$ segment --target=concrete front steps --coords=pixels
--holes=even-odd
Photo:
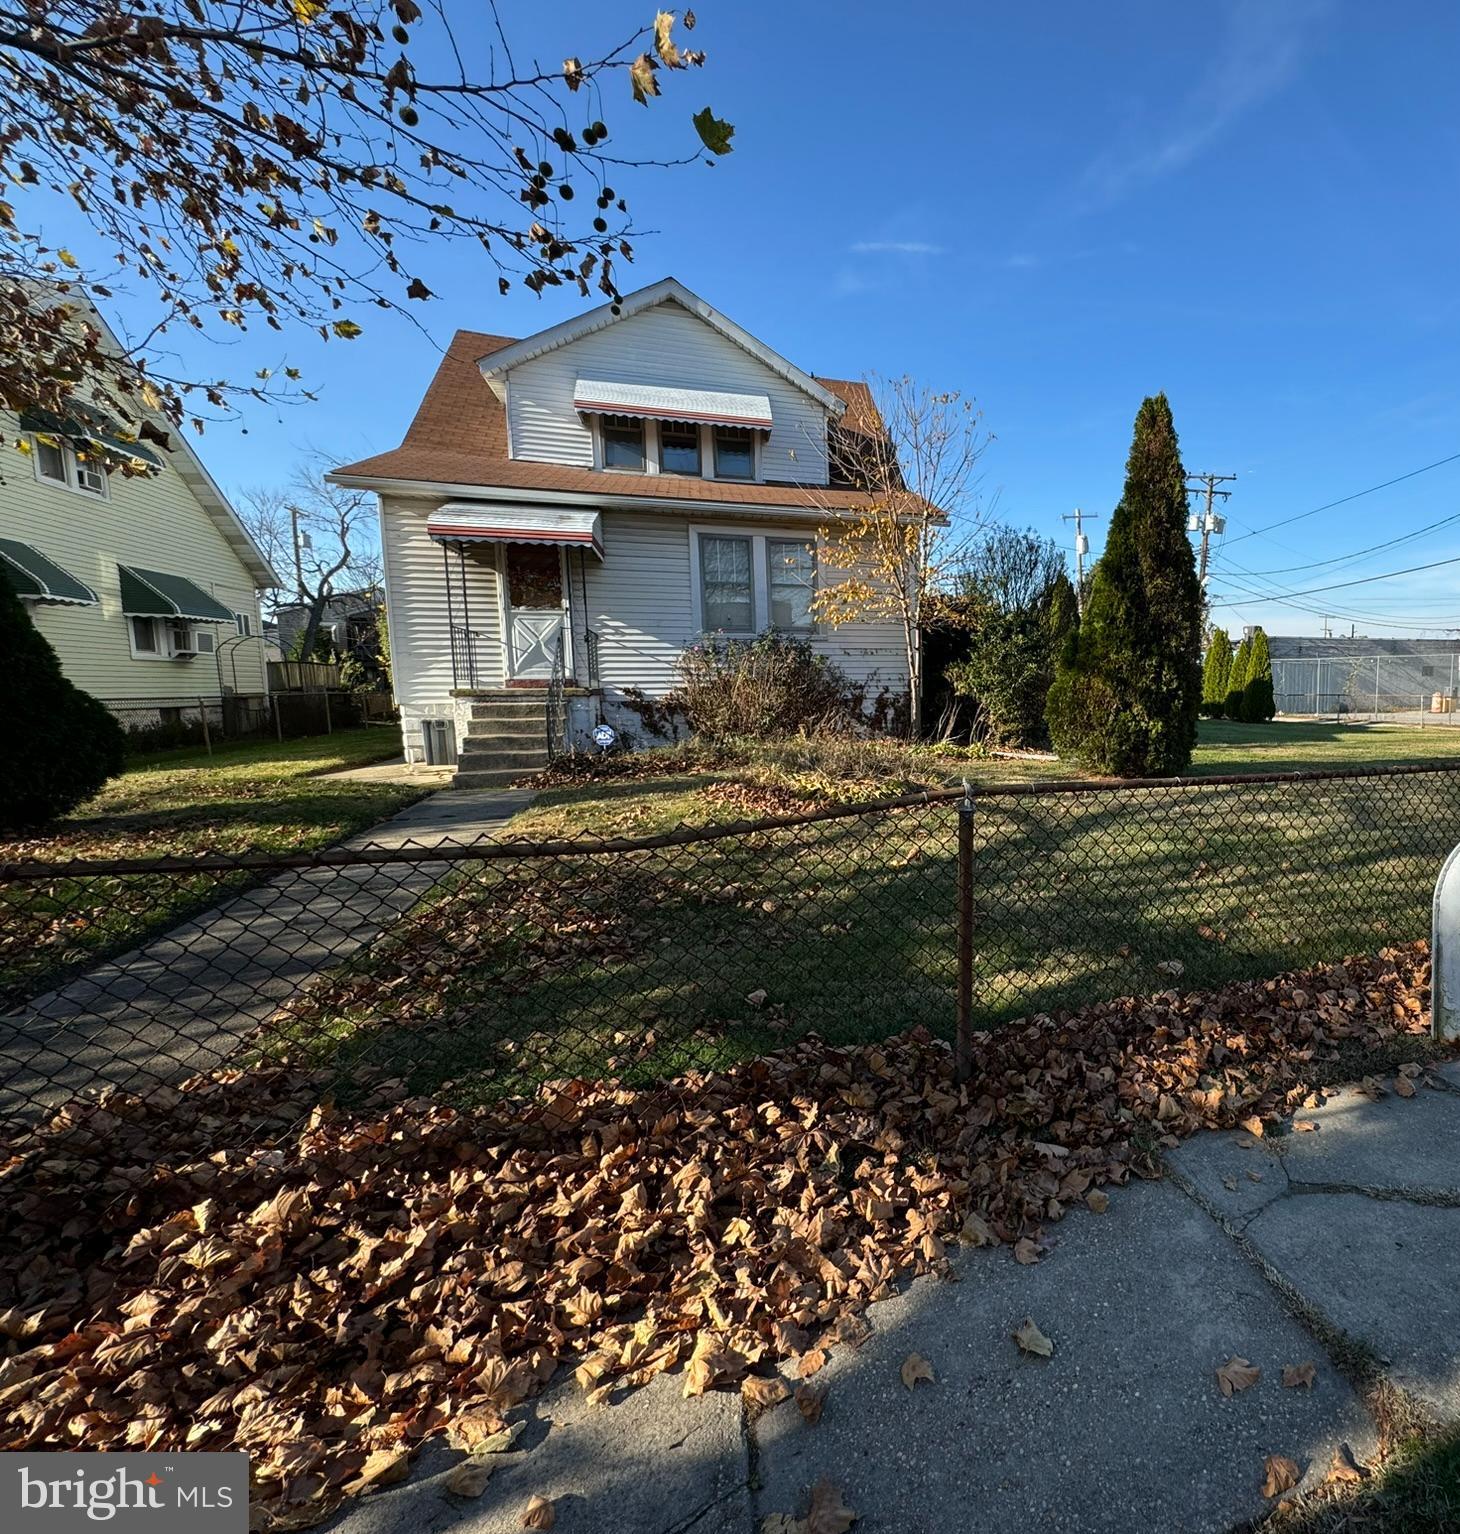
[[[547,702],[545,694],[520,690],[473,694],[469,725],[459,746],[457,771],[451,785],[462,790],[507,786],[525,774],[547,767]]]

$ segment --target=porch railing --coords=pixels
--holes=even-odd
[[[553,760],[568,749],[567,735],[568,715],[566,692],[566,679],[563,642],[561,632],[553,646],[553,657],[547,692],[546,721],[546,744],[549,761]]]
[[[584,630],[585,646],[586,684],[591,690],[600,686],[599,667],[599,636],[594,630]]]
[[[450,626],[450,635],[454,689],[474,689],[482,685],[481,678],[483,674],[479,657],[483,637],[480,632],[454,622]]]

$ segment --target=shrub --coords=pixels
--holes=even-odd
[[[1180,773],[1190,761],[1201,694],[1201,595],[1191,546],[1186,534],[1187,494],[1169,401],[1159,395],[1146,399],[1138,412],[1122,498],[1112,516],[1106,547],[1094,571],[1081,625],[1065,649],[1047,705],[1047,717],[1057,751],[1120,777]]]
[[[1225,713],[1227,718],[1241,722],[1246,721],[1246,684],[1249,678],[1252,649],[1251,639],[1244,636],[1234,656],[1228,677]]]
[[[0,568],[0,653],[6,660],[7,725],[0,737],[0,826],[18,829],[43,825],[91,796],[123,768],[124,738],[120,725],[102,704],[66,679],[54,651],[36,627]]]
[[[1275,702],[1269,643],[1264,630],[1258,626],[1253,635],[1247,677],[1243,691],[1244,718],[1250,722],[1270,722],[1275,714]]]
[[[1203,670],[1201,714],[1209,718],[1221,718],[1225,712],[1229,680],[1232,663],[1232,647],[1230,638],[1224,629],[1214,629],[1210,639]]]
[[[673,696],[694,731],[711,739],[850,728],[855,716],[848,679],[825,657],[815,653],[808,641],[768,630],[751,641],[708,639],[685,650],[678,660],[678,685]]]

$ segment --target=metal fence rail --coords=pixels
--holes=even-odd
[[[367,716],[366,695],[345,691],[305,693],[229,694],[206,696],[166,695],[156,697],[100,700],[123,727],[129,750],[136,753],[190,746],[212,747],[222,742],[269,739],[292,739],[361,725]]]
[[[1349,773],[1247,775],[1173,782],[1027,784],[931,795],[635,839],[571,839],[299,854],[0,864],[0,1117],[30,1124],[80,1094],[106,1086],[144,1095],[170,1092],[192,1075],[228,1072],[225,1101],[242,1101],[260,1081],[299,1114],[324,1098],[365,1107],[409,1092],[463,1102],[539,1096],[544,1084],[588,1076],[635,1083],[747,1059],[814,1032],[834,1042],[873,1041],[919,1024],[938,1037],[1112,997],[1258,977],[1424,937],[1433,879],[1460,834],[1460,767],[1416,767]],[[174,929],[139,939],[156,912],[201,911]],[[251,1132],[242,1113],[216,1122],[220,1140]]]

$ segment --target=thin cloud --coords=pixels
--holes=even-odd
[[[947,254],[947,247],[932,243],[920,241],[866,241],[854,243],[850,248],[853,254],[939,255]]]
[[[1139,125],[1140,147],[1132,147],[1129,135],[1125,141],[1104,151],[1086,168],[1080,182],[1086,209],[1111,205],[1133,191],[1156,182],[1185,167],[1202,154],[1238,120],[1285,87],[1298,72],[1314,22],[1327,10],[1328,0],[1293,0],[1277,6],[1269,0],[1240,0],[1233,10],[1216,58],[1189,97],[1187,106],[1166,126],[1153,132],[1149,123]]]

